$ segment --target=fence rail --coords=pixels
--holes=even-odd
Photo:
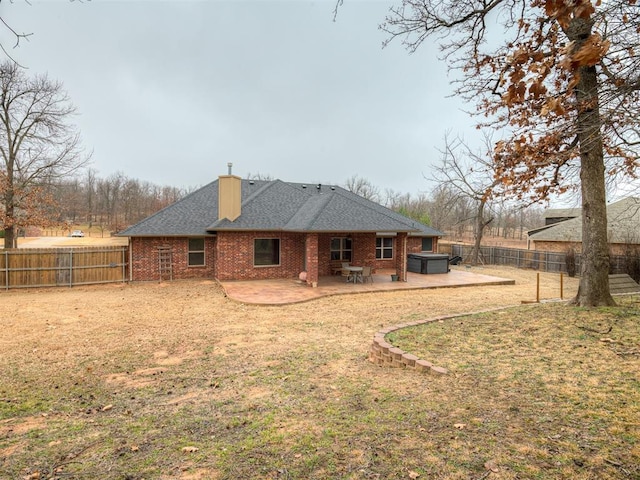
[[[546,272],[559,273],[567,273],[566,252],[551,252],[492,246],[485,246],[481,248],[479,259],[481,263],[489,265],[501,265],[514,266],[520,268],[528,268]],[[460,256],[465,263],[470,260],[473,247],[469,245],[452,244],[448,245],[441,244],[438,249],[442,253],[447,253],[451,256]],[[628,273],[629,258],[625,256],[610,255],[610,274]],[[581,261],[581,253],[575,253],[575,270],[580,273]]]
[[[23,249],[14,249],[0,250],[0,288],[6,289],[15,288],[67,286],[122,282],[126,281],[128,247],[88,247],[86,248]]]

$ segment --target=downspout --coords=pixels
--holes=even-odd
[[[403,255],[404,257],[402,267],[404,282],[407,282],[407,251],[408,237],[408,233],[407,233],[404,238],[404,246],[403,251],[404,249]]]
[[[132,237],[128,237],[128,241],[129,269],[129,282],[133,282],[133,267],[132,260],[133,262],[132,251]]]

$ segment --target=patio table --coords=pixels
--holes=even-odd
[[[354,284],[358,282],[363,283],[363,276],[362,278],[363,267],[359,266],[351,266],[344,268],[344,269],[350,272],[349,276],[347,278],[347,282],[353,281]]]

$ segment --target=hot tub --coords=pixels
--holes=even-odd
[[[449,256],[446,254],[408,254],[407,267],[409,272],[424,274],[434,274],[449,273]]]

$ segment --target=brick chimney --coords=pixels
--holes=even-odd
[[[232,163],[228,163],[228,175],[221,175],[218,179],[218,219],[221,220],[225,218],[233,222],[241,215],[241,178],[232,174]]]

